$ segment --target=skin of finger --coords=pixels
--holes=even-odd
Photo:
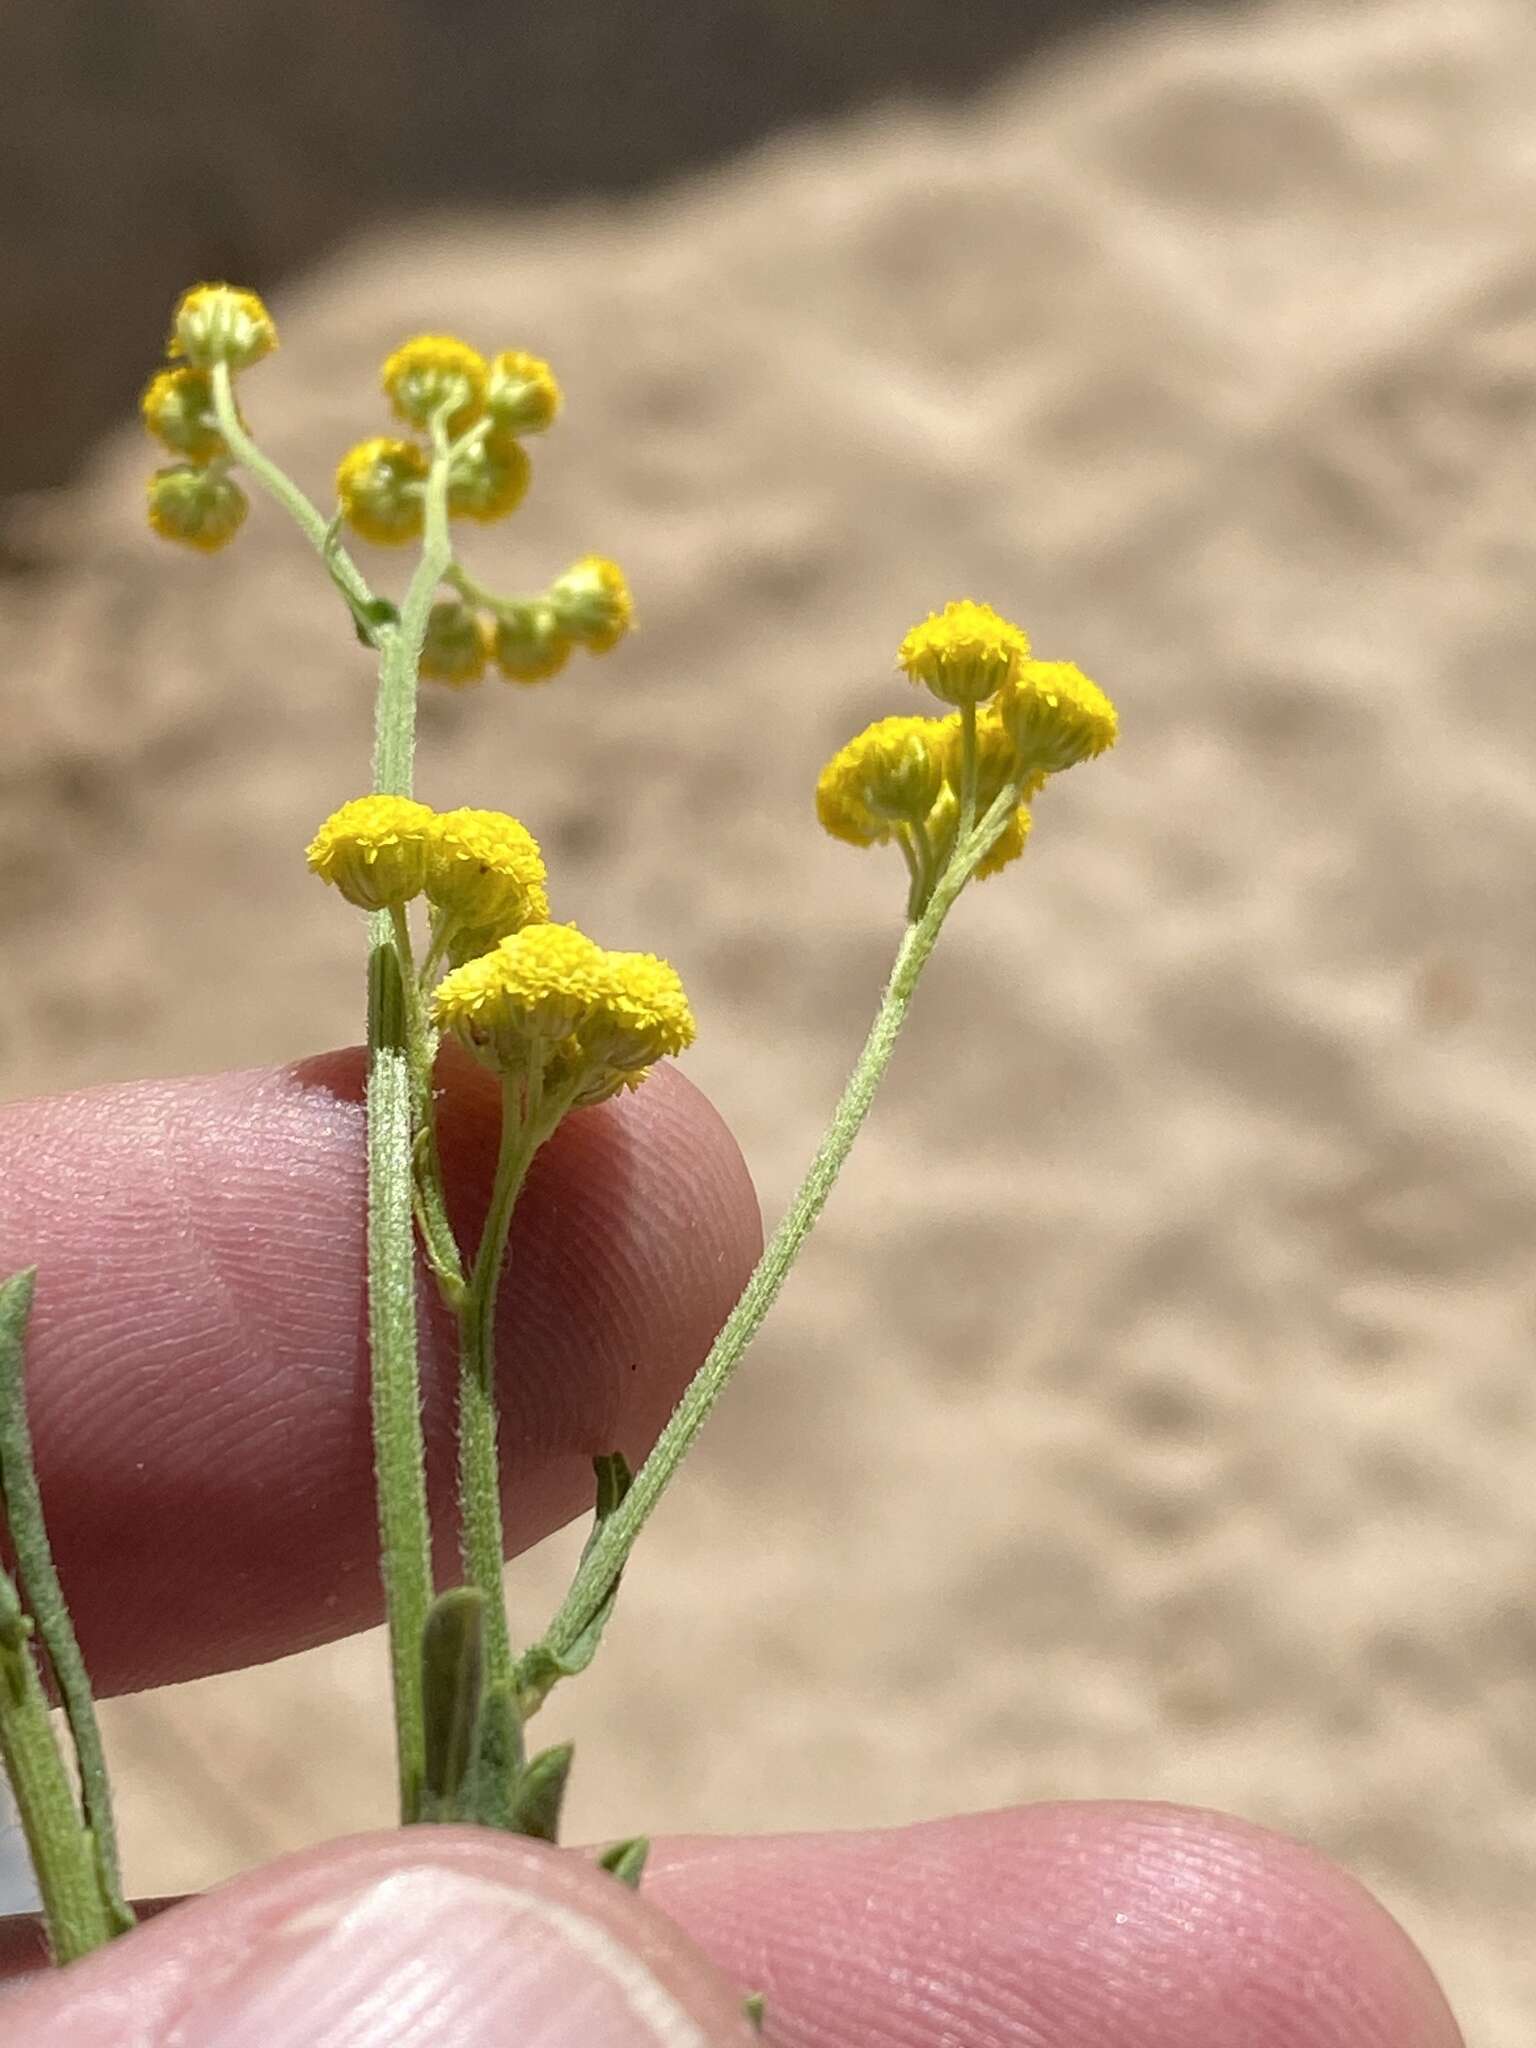
[[[675,1917],[730,1976],[766,1994],[775,2048],[910,2048],[941,2041],[949,2048],[1239,2048],[1462,2048],[1462,2037],[1425,1960],[1385,1910],[1337,1866],[1293,1841],[1222,1815],[1162,1805],[1086,1802],[1041,1805],[878,1832],[729,1840],[680,1839],[656,1845],[645,1879],[646,1896]]]
[[[765,1992],[776,2048],[1035,2048],[1441,2048],[1462,2048],[1462,2038],[1424,1959],[1389,1915],[1345,1872],[1296,1842],[1224,1815],[1154,1804],[1084,1802],[1032,1806],[876,1832],[746,1838],[678,1838],[654,1844],[643,1887],[646,1900],[676,1921],[734,1984]],[[0,1923],[0,1976],[36,1968],[41,1956],[33,1922]],[[278,1865],[278,1871],[325,1869],[324,1851]],[[208,1902],[244,1896],[233,1887]]]
[[[277,1069],[108,1089],[0,1108],[0,1271],[36,1262],[39,1278],[26,1366],[37,1459],[56,1557],[94,1680],[103,1692],[134,1689],[264,1660],[370,1625],[380,1613],[365,1333],[363,1055],[352,1050]],[[648,1447],[744,1283],[761,1241],[757,1203],[738,1150],[714,1110],[674,1069],[659,1068],[638,1091],[568,1119],[536,1159],[516,1215],[497,1328],[509,1547],[519,1549],[591,1506],[593,1456],[618,1448],[635,1460]],[[498,1112],[495,1080],[463,1057],[444,1059],[439,1114],[450,1201],[464,1233],[478,1229],[493,1172]],[[454,1331],[432,1282],[421,1278],[425,1425],[442,1571],[452,1573]]]
[[[617,1977],[633,2010],[613,2036],[626,2045],[654,2041],[661,2048],[748,2048],[752,2036],[742,2016],[741,1993],[663,1913],[583,1858],[519,1838],[460,1828],[435,1828],[346,1839],[288,1857],[169,1911],[67,1970],[33,1975],[0,1998],[0,2029],[9,2048],[38,2048],[66,2041],[74,2048],[152,2048],[178,2040],[184,2024],[199,2042],[208,2031],[191,2020],[206,2001],[241,2009],[243,1986],[255,1981],[299,1939],[312,1939],[355,1909],[361,1897],[385,1898],[404,1882],[414,1903],[448,1885],[468,1890],[490,1887],[507,1901],[510,1914],[559,1917],[584,1957],[572,1974]],[[501,2014],[482,2031],[424,2030],[422,2040],[515,2039],[515,2014]],[[484,1977],[489,2002],[499,1976],[494,1949],[471,1963]],[[403,1977],[410,1976],[413,1922],[406,1916],[398,1930]],[[603,2048],[609,2033],[594,2028],[590,2048]],[[516,1942],[518,1920],[509,1919],[507,1942]]]

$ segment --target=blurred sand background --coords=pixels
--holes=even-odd
[[[426,325],[549,354],[570,401],[517,524],[471,546],[491,579],[531,584],[591,546],[627,564],[645,628],[621,653],[537,693],[434,694],[423,707],[422,794],[516,808],[547,841],[565,914],[680,963],[702,1021],[690,1069],[737,1129],[771,1220],[786,1200],[860,1038],[897,932],[898,863],[822,839],[808,808],[817,765],[850,730],[906,702],[889,655],[912,617],[958,591],[992,599],[1112,688],[1124,715],[1118,754],[1049,791],[1027,861],[962,905],[856,1159],[745,1376],[639,1554],[602,1660],[546,1717],[578,1740],[571,1833],[875,1824],[1035,1797],[1136,1793],[1226,1807],[1309,1838],[1374,1886],[1430,1954],[1474,2044],[1524,2048],[1536,2023],[1536,1487],[1536,713],[1536,20],[1522,0],[1384,1],[1140,17],[937,104],[851,110],[639,195],[376,227],[272,291],[286,347],[249,385],[250,416],[276,455],[321,492],[340,448],[381,426],[374,365],[395,338]],[[367,664],[295,535],[259,505],[237,547],[208,564],[151,546],[138,520],[147,450],[126,426],[88,458],[77,487],[13,506],[1,598],[12,667],[0,821],[7,948],[0,1023],[10,1093],[302,1054],[358,1033],[358,932],[302,871],[304,837],[360,779],[370,706]],[[183,1889],[330,1832],[387,1821],[391,1776],[380,1644],[371,1638],[109,1709],[134,1887]],[[515,1612],[532,1621],[557,1595],[579,1530],[513,1571]]]

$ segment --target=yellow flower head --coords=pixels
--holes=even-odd
[[[1118,729],[1117,713],[1108,696],[1073,663],[1027,660],[999,697],[998,713],[1022,759],[1044,773],[1055,773],[1102,752],[1114,744]]]
[[[920,823],[930,811],[942,786],[947,756],[947,721],[909,716],[880,719],[846,744],[823,769],[817,784],[817,811],[822,827],[833,836],[859,846],[888,841],[894,825]]]
[[[548,921],[545,864],[536,840],[517,819],[497,812],[464,808],[435,816],[427,829],[425,893],[433,905],[463,929],[494,929],[498,939],[529,924]]]
[[[428,806],[399,796],[371,795],[346,803],[322,824],[305,853],[310,870],[340,890],[347,901],[367,911],[400,907],[422,892],[426,875],[429,833],[435,816]]]
[[[207,371],[185,365],[157,373],[143,392],[139,406],[146,429],[168,449],[194,463],[203,464],[225,453],[225,444],[214,417],[209,377]]]
[[[497,618],[493,654],[499,668],[509,680],[525,684],[535,684],[553,677],[567,665],[572,649],[572,641],[562,631],[549,605],[535,604],[510,608]]]
[[[343,457],[336,474],[336,492],[341,509],[350,526],[364,539],[383,545],[401,544],[421,534],[424,522],[423,488],[429,466],[423,450],[416,442],[375,436],[355,446]]]
[[[554,1091],[584,1106],[640,1081],[654,1061],[683,1051],[693,1040],[696,1027],[679,978],[667,963],[649,955],[606,952],[572,926],[532,924],[447,975],[432,998],[436,1022],[505,1075],[526,1072],[537,1048],[544,1071],[546,1095]]]
[[[626,1088],[637,1087],[658,1059],[677,1056],[695,1041],[696,1025],[680,978],[668,962],[649,954],[609,952],[602,954],[599,991],[585,1019],[559,1048],[547,1077],[547,1086],[573,1085],[576,1106],[591,1106]]]
[[[147,516],[152,529],[161,536],[210,553],[224,547],[234,536],[247,516],[248,502],[240,486],[220,470],[185,463],[158,469],[149,480],[147,490]]]
[[[1031,645],[1025,633],[985,605],[965,600],[951,602],[907,633],[897,654],[898,665],[916,682],[924,684],[943,701],[958,705],[977,703],[993,695],[1012,677],[1020,662],[1028,658]]]
[[[489,636],[485,623],[475,611],[458,599],[437,602],[430,610],[419,665],[419,675],[461,688],[481,681],[487,661]]]
[[[448,507],[451,516],[472,518],[489,523],[513,513],[526,494],[531,478],[531,461],[519,442],[505,434],[491,433],[455,457],[449,472]]]
[[[552,424],[562,405],[562,391],[547,361],[522,351],[505,351],[492,359],[485,394],[485,405],[499,430],[515,435],[541,432]]]
[[[452,405],[446,425],[450,434],[460,433],[481,413],[489,368],[480,353],[454,336],[422,335],[407,341],[386,359],[381,374],[382,385],[400,419],[425,429],[443,406]]]
[[[600,987],[601,949],[572,925],[533,924],[501,941],[494,949],[449,972],[433,994],[433,1011],[436,1024],[489,1064],[509,1073],[525,1068],[534,1040],[559,1041],[568,1038],[588,1015]]]
[[[624,575],[613,561],[590,554],[571,566],[549,588],[546,598],[561,632],[596,653],[612,648],[632,626],[634,603]]]
[[[185,357],[192,366],[205,369],[224,362],[233,370],[246,369],[277,347],[277,330],[262,300],[253,292],[220,283],[196,285],[183,294],[174,312],[167,354]]]

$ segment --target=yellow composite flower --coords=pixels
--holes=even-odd
[[[397,909],[421,893],[426,881],[429,835],[435,815],[427,805],[397,796],[371,795],[347,802],[323,822],[305,853],[310,870],[338,889],[347,901],[364,910]]]
[[[550,679],[568,664],[574,642],[562,631],[552,609],[546,603],[509,607],[497,617],[492,651],[498,668],[510,681],[533,685]]]
[[[504,351],[491,360],[485,392],[485,407],[500,430],[516,435],[540,432],[550,427],[560,410],[563,400],[561,389],[547,361],[523,351]]]
[[[876,721],[839,750],[820,773],[816,796],[819,822],[832,835],[859,846],[885,842],[897,824],[917,825],[929,814],[943,784],[947,751],[947,721],[915,716],[897,716]]]
[[[1028,636],[988,606],[968,600],[953,601],[910,630],[903,639],[897,657],[898,665],[915,681],[924,685],[943,701],[957,705],[980,702],[997,693],[1031,652]]]
[[[656,1060],[677,1054],[693,1041],[696,1028],[680,979],[670,965],[652,955],[605,951],[573,926],[539,924],[528,926],[446,976],[432,998],[435,1020],[487,1063],[510,1077],[526,1073],[537,1056],[547,1092],[583,1106],[639,1083]]]
[[[1072,662],[1024,661],[998,698],[998,714],[1021,757],[1044,773],[1055,773],[1100,754],[1115,743],[1119,719],[1110,698]]]
[[[414,426],[425,429],[444,405],[453,405],[446,422],[449,434],[459,434],[481,414],[489,367],[479,352],[456,337],[436,334],[415,336],[393,351],[382,366],[381,383],[397,415]]]
[[[448,505],[450,516],[472,518],[488,523],[507,516],[517,508],[528,491],[532,470],[530,458],[517,440],[506,434],[488,433],[453,459],[449,472]]]
[[[414,441],[375,436],[353,447],[344,455],[336,473],[336,496],[346,520],[361,537],[380,545],[399,545],[421,535],[424,523],[424,486],[430,464],[422,448]]]
[[[248,512],[248,500],[239,485],[220,469],[184,462],[159,469],[149,479],[147,489],[147,518],[158,535],[209,553],[223,548],[236,535]]]
[[[535,838],[517,819],[495,811],[462,808],[435,815],[427,829],[424,892],[435,908],[464,929],[496,928],[498,938],[524,926],[549,919],[545,864]]]
[[[170,357],[184,357],[192,366],[205,369],[224,362],[233,370],[245,369],[277,348],[276,326],[259,295],[224,283],[200,284],[183,293],[174,311],[167,350]]]
[[[561,632],[596,653],[611,649],[632,626],[634,606],[627,581],[618,565],[606,558],[590,554],[580,559],[553,582],[545,596]]]
[[[489,652],[491,636],[486,622],[469,606],[455,598],[434,604],[429,613],[418,670],[420,677],[439,681],[461,688],[482,680]]]
[[[158,372],[146,387],[140,401],[141,416],[148,431],[170,451],[200,465],[225,454],[225,443],[215,418],[208,371],[185,364]]]
[[[526,1065],[533,1042],[568,1038],[587,1014],[598,992],[602,949],[572,925],[535,924],[503,940],[494,949],[449,972],[433,993],[433,1012],[437,1024],[490,1064],[515,1073]]]

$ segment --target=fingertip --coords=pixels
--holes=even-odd
[[[651,1905],[588,1862],[522,1839],[456,1827],[343,1840],[288,1858],[173,1909],[69,1969],[29,1979],[5,2004],[6,2040],[21,2048],[66,2040],[82,2048],[358,2048],[496,2048],[515,2039],[564,2048],[745,2048],[751,2039],[736,1987]]]
[[[1239,2040],[1276,2048],[1463,2048],[1460,2033],[1427,1963],[1392,1917],[1347,1873],[1299,1843],[1223,1815],[1170,1806],[1092,1802],[1037,1806],[877,1833],[666,1845],[652,1856],[650,1895],[681,1920],[722,1967],[765,1988],[771,2008],[794,2016],[796,2048],[877,2048],[895,2038],[943,2038],[955,2048],[1048,2040],[1058,2048],[1230,2048]]]

